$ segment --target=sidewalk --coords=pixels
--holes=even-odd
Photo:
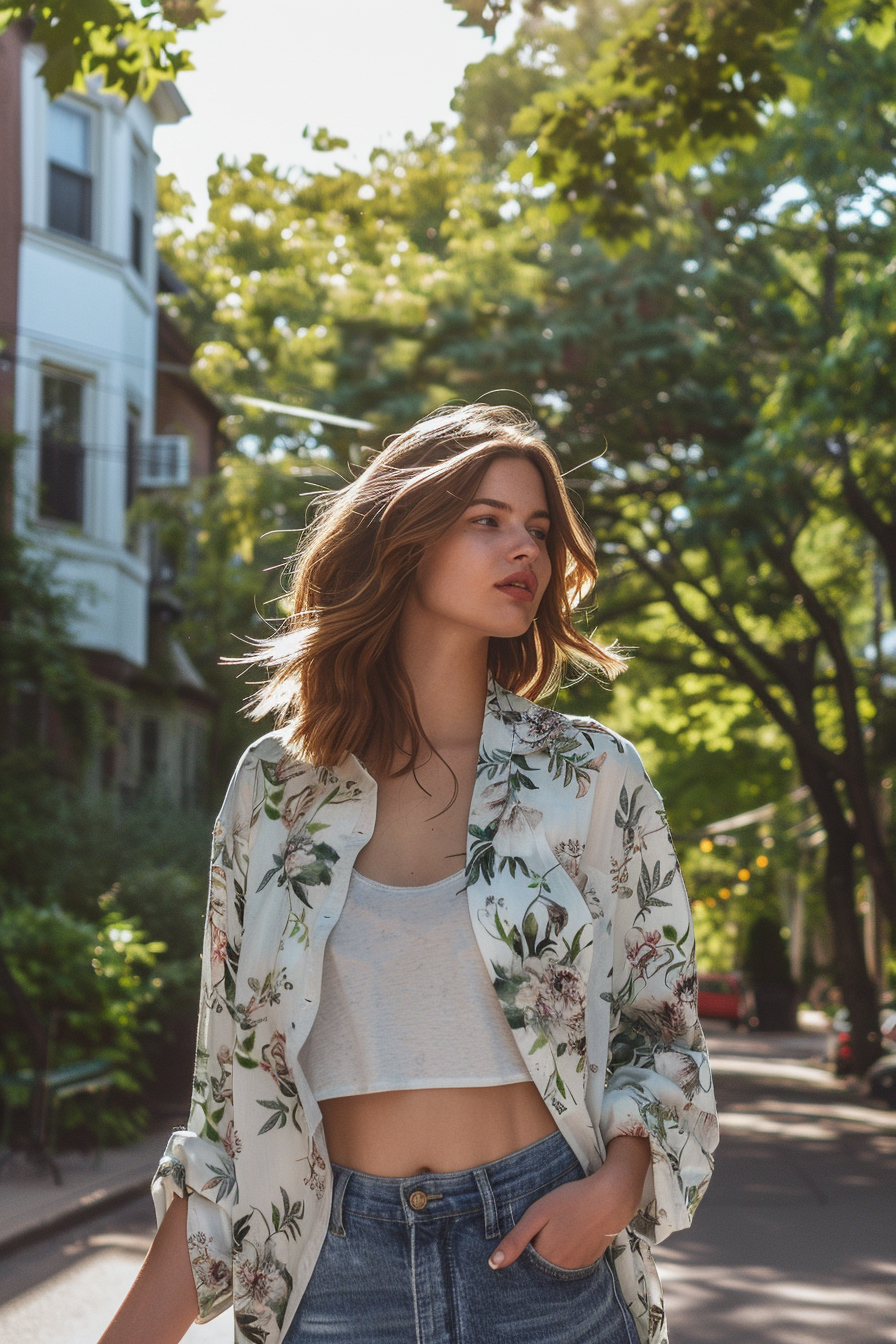
[[[0,1173],[0,1255],[54,1231],[74,1224],[101,1211],[145,1193],[148,1202],[150,1182],[171,1130],[171,1124],[155,1128],[139,1142],[120,1148],[104,1149],[95,1154],[65,1153],[57,1159],[64,1183],[57,1187],[49,1170],[39,1170],[18,1153]]]

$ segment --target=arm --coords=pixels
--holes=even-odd
[[[208,904],[202,960],[202,978],[192,1102],[187,1129],[174,1131],[153,1182],[153,1195],[159,1222],[176,1197],[188,1194],[186,1234],[198,1305],[198,1321],[212,1320],[232,1303],[232,1213],[236,1189],[234,1155],[241,1145],[234,1126],[232,1076],[237,1017],[236,988],[252,832],[257,816],[255,796],[259,771],[257,763],[243,758],[233,777],[214,829]]]
[[[232,1211],[235,1188],[233,1106],[231,1075],[235,1033],[235,987],[241,936],[257,769],[244,760],[236,770],[214,828],[203,952],[196,1060],[188,1128],[174,1131],[151,1184],[159,1230],[135,1284],[100,1344],[173,1344],[180,1340],[193,1320],[208,1321],[230,1306],[232,1270]]]
[[[653,1244],[689,1223],[710,1178],[718,1128],[705,1044],[696,1012],[696,976],[690,906],[660,797],[630,743],[627,762],[609,818],[602,808],[589,835],[584,857],[586,865],[611,876],[616,903],[611,926],[605,928],[613,947],[607,1079],[599,1127],[608,1154],[600,1170],[535,1200],[489,1258],[492,1267],[510,1264],[537,1235],[536,1249],[552,1262],[572,1269],[593,1263],[625,1226]]]
[[[640,1205],[631,1225],[637,1234],[655,1245],[675,1230],[687,1227],[711,1177],[718,1125],[706,1047],[696,1008],[697,986],[694,940],[689,902],[660,796],[632,747],[617,801],[611,867],[617,899],[612,937],[614,954],[610,1016],[608,1075],[600,1122],[601,1133],[607,1147],[619,1136],[638,1136],[649,1141],[651,1160]]]
[[[178,1344],[195,1318],[197,1309],[196,1291],[187,1246],[187,1199],[175,1199],[166,1214],[134,1283],[118,1312],[100,1339],[99,1344]]]

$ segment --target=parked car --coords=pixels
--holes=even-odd
[[[744,986],[740,973],[736,972],[706,974],[698,978],[698,1015],[703,1020],[714,1020],[727,1021],[734,1030],[740,1023],[748,1020],[749,1015]]]

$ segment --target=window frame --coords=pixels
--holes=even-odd
[[[93,384],[91,379],[80,371],[43,361],[39,369],[38,390],[38,445],[36,519],[44,525],[76,527],[80,532],[86,531],[88,470],[87,447],[88,398]],[[50,378],[74,384],[80,389],[79,408],[79,433],[76,441],[49,437],[44,427],[46,383]],[[67,512],[64,506],[53,511],[46,511],[47,496],[55,489],[60,494],[64,493],[65,457],[70,459],[68,469],[77,472],[77,483],[74,506]],[[45,480],[56,474],[57,480],[48,487]]]
[[[138,135],[132,133],[130,147],[130,185],[128,223],[128,249],[127,258],[131,268],[145,281],[147,277],[147,241],[151,231],[147,227],[147,220],[152,218],[148,198],[148,184],[150,180],[151,154]]]
[[[46,227],[51,233],[91,246],[97,246],[97,148],[98,124],[95,110],[88,104],[64,96],[50,103],[47,118],[46,149]],[[50,126],[54,108],[59,108],[83,119],[87,128],[87,170],[80,170],[52,158],[50,139]],[[54,177],[76,181],[86,188],[86,203],[81,206],[86,218],[87,234],[61,226],[58,222],[53,222]]]

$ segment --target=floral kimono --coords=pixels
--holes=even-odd
[[[631,743],[597,721],[559,714],[505,691],[490,678],[469,822],[466,875],[474,936],[525,1064],[586,1175],[601,1167],[608,1142],[620,1134],[648,1137],[653,1158],[638,1214],[608,1249],[643,1344],[662,1344],[667,1339],[661,1289],[650,1247],[689,1223],[709,1181],[718,1132],[709,1067],[696,1009],[696,978],[689,904],[659,795]],[[332,1181],[320,1111],[298,1061],[319,1005],[324,944],[343,907],[354,860],[373,833],[377,785],[353,755],[335,769],[312,767],[291,755],[282,732],[263,737],[249,748],[237,767],[215,827],[194,1086],[188,1129],[175,1130],[153,1181],[159,1220],[174,1197],[189,1194],[188,1242],[202,1322],[234,1303],[236,1344],[279,1344],[312,1275],[329,1223]]]

